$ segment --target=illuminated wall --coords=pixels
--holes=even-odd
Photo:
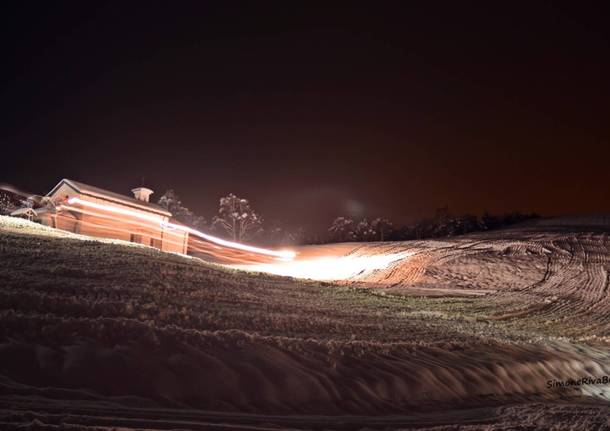
[[[169,220],[167,216],[151,211],[147,211],[138,207],[79,193],[66,184],[62,184],[51,196],[61,202],[66,202],[70,198],[77,198],[83,201],[93,203],[94,206],[79,204],[61,206],[56,213],[42,211],[39,220],[42,224],[75,233],[97,237],[116,239],[134,242],[155,247],[164,251],[187,254],[188,233],[183,231],[166,227]],[[141,217],[116,213],[121,208]]]

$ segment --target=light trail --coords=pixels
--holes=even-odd
[[[235,268],[251,271],[268,273],[283,276],[323,281],[334,281],[354,279],[369,273],[373,271],[385,269],[396,262],[409,257],[412,253],[406,252],[357,256],[338,256],[299,260],[281,263],[271,263],[249,264],[234,265]]]
[[[105,205],[81,199],[76,197],[68,198],[67,203],[71,205],[76,204],[96,209],[115,213],[145,220],[155,223],[161,226],[185,232],[221,246],[275,257],[281,260],[290,261],[296,256],[296,252],[289,250],[272,250],[229,241],[204,233],[189,227],[169,222],[164,222],[161,217],[141,213],[127,209],[118,207]],[[67,209],[71,208],[64,205]]]
[[[137,220],[130,220],[126,223],[123,219],[121,224],[132,228],[123,228],[106,224],[102,222],[100,224],[93,221],[79,220],[82,225],[85,226],[97,229],[99,231],[109,231],[127,235],[134,234],[140,234],[143,232],[137,229],[149,229],[154,228],[150,223],[140,222]],[[114,221],[119,220],[115,217],[109,215],[74,207],[63,205],[61,205],[61,208],[71,211],[93,216],[96,219],[104,219]],[[146,232],[146,235],[151,238],[164,241],[176,245],[182,245],[183,241],[170,240],[168,236],[162,237],[154,234],[150,232]],[[62,215],[56,215],[57,218],[68,222],[74,222],[74,220]],[[172,236],[180,234],[173,232],[166,232]]]
[[[220,238],[209,235],[196,230],[189,227],[168,222],[162,222],[161,224],[170,228],[184,231],[213,243],[223,246],[236,249],[278,257],[283,260],[290,261],[296,256],[296,252],[289,250],[282,250],[278,251],[260,248],[230,241],[224,240]]]
[[[112,221],[121,220],[120,226],[113,226],[103,222],[98,222],[82,220],[77,221],[83,226],[96,231],[93,235],[105,241],[125,243],[131,245],[150,246],[145,242],[131,242],[126,239],[120,240],[115,238],[122,237],[128,237],[132,234],[142,234],[142,229],[146,229],[145,236],[150,238],[181,247],[185,244],[183,239],[177,241],[170,239],[175,236],[182,237],[183,233],[175,231],[166,231],[163,236],[156,235],[150,230],[155,228],[150,222],[133,219],[125,220],[110,214],[105,214],[99,211],[62,205],[61,207],[72,212],[77,212],[93,216],[94,220],[101,219]],[[188,242],[189,255],[182,255],[188,257],[199,257],[205,260],[225,265],[240,264],[252,264],[267,262],[271,259],[283,262],[288,262],[270,256],[224,247],[196,237],[191,237]],[[54,215],[55,220],[73,224],[74,219],[61,214]],[[87,237],[92,234],[87,232]],[[101,231],[105,235],[100,235]]]

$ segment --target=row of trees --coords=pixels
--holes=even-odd
[[[14,210],[15,206],[10,197],[7,193],[3,193],[0,189],[0,215],[8,215]]]
[[[170,189],[159,199],[158,204],[172,213],[173,217],[189,226],[199,230],[208,230],[222,234],[237,242],[246,242],[258,236],[263,230],[263,219],[252,209],[248,200],[243,198],[238,197],[232,193],[220,199],[218,212],[213,218],[209,224],[204,217],[198,215],[183,205],[179,197],[174,190]]]
[[[304,228],[288,229],[278,222],[270,224],[264,228],[265,221],[252,207],[249,200],[239,197],[232,193],[220,198],[218,212],[209,222],[203,217],[196,214],[184,205],[175,191],[170,189],[159,199],[158,204],[170,211],[175,219],[193,228],[224,237],[236,242],[246,242],[255,240],[259,243],[277,246],[286,245],[323,242],[319,236],[308,233]]]
[[[392,241],[448,237],[475,232],[497,229],[539,217],[536,213],[525,213],[515,212],[502,215],[493,215],[487,212],[480,217],[471,214],[459,215],[454,215],[449,212],[447,207],[437,210],[435,217],[420,220],[411,225],[405,226],[395,229],[390,221],[384,218],[379,218],[369,221],[365,218],[358,222],[348,217],[338,217],[333,221],[328,230],[328,242],[363,241],[381,241],[388,240]]]
[[[356,241],[368,242],[373,241],[390,241],[448,237],[480,231],[497,229],[537,217],[535,213],[527,214],[516,212],[503,215],[493,215],[486,212],[480,217],[471,214],[457,215],[452,214],[447,207],[438,209],[434,217],[422,219],[410,225],[397,228],[386,218],[381,217],[370,220],[366,218],[357,221],[347,216],[337,217],[331,224],[326,235],[321,235],[307,231],[303,228],[289,230],[278,224],[263,229],[264,220],[253,208],[249,200],[231,193],[220,199],[218,212],[209,222],[183,205],[175,191],[170,189],[157,202],[171,212],[176,219],[196,229],[208,231],[238,242],[247,242],[252,240],[275,245]]]
[[[31,208],[35,205],[35,201],[31,198],[24,199],[20,196],[14,193],[4,190],[0,190],[0,215],[8,215],[14,211],[19,208]]]
[[[359,241],[383,241],[388,239],[393,227],[391,222],[384,218],[377,218],[370,221],[366,218],[364,218],[358,222],[348,217],[337,217],[332,223],[328,230],[330,235],[328,239],[332,242]]]

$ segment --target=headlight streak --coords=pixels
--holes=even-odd
[[[71,205],[75,204],[124,215],[149,221],[159,224],[160,226],[183,231],[218,245],[239,250],[271,256],[283,261],[291,261],[296,255],[295,251],[287,250],[271,250],[234,242],[225,240],[199,231],[189,227],[169,222],[165,222],[161,217],[141,213],[127,209],[113,206],[106,205],[84,200],[76,197],[68,198],[67,203]],[[64,205],[68,209],[72,208]]]
[[[222,239],[179,224],[163,221],[164,216],[147,214],[125,208],[107,205],[72,197],[67,200],[68,205],[62,204],[57,207],[86,214],[105,219],[118,220],[126,224],[127,228],[81,220],[80,223],[103,230],[126,234],[141,233],[138,228],[150,229],[159,226],[166,228],[163,237],[146,232],[148,237],[176,245],[182,244],[172,238],[181,236],[175,231],[186,232],[193,236],[188,245],[189,251],[200,257],[205,256],[204,260],[211,260],[234,268],[300,278],[318,280],[337,280],[356,279],[365,273],[386,268],[395,262],[409,256],[409,253],[397,253],[363,256],[348,255],[329,257],[305,258],[295,259],[297,252],[290,250],[272,250],[238,243]],[[114,217],[104,212],[128,216],[133,220],[126,220]],[[16,192],[13,188],[1,184],[0,188]],[[262,256],[271,256],[276,262],[265,260]],[[87,211],[84,207],[99,210],[103,212]],[[59,213],[55,217],[64,218]],[[128,225],[133,225],[135,229],[130,229]]]
[[[291,261],[296,255],[295,251],[283,250],[278,251],[261,248],[233,242],[221,239],[201,232],[186,226],[179,225],[168,222],[160,223],[164,226],[184,231],[213,243],[226,247],[272,256],[279,258],[281,260]]]
[[[277,275],[284,276],[322,281],[335,281],[351,279],[356,279],[360,276],[376,270],[385,269],[395,262],[408,257],[413,253],[405,252],[399,253],[393,253],[373,255],[357,256],[352,255],[320,258],[279,263],[268,263],[254,264],[234,265],[235,268],[251,271],[269,273]]]
[[[181,245],[183,241],[177,241],[170,239],[168,235],[163,237],[151,234],[153,226],[149,223],[145,223],[135,220],[131,220],[128,222],[124,222],[124,225],[131,228],[122,228],[104,223],[97,223],[92,221],[78,220],[82,225],[96,229],[99,231],[105,231],[128,235],[134,233],[142,233],[142,229],[146,230],[146,235],[156,240],[161,240],[174,245]],[[105,219],[116,222],[117,218],[110,215],[100,213],[79,208],[62,205],[61,207],[71,211],[93,216],[96,219]],[[70,222],[74,222],[74,220],[61,215],[56,215],[56,218]],[[174,232],[166,232],[174,237],[180,235]],[[104,236],[102,236],[103,238],[110,239]]]
[[[151,223],[134,219],[128,219],[118,218],[110,214],[104,214],[98,211],[90,211],[82,208],[63,206],[64,209],[92,216],[92,220],[104,219],[110,221],[121,221],[120,225],[114,225],[104,222],[98,223],[81,219],[79,223],[90,231],[92,229],[96,232],[93,236],[102,240],[114,243],[123,243],[127,245],[150,246],[146,243],[135,243],[125,239],[115,239],[121,237],[129,238],[130,234],[144,234],[148,237],[178,246],[183,245],[183,240],[177,241],[171,238],[181,238],[183,233],[175,231],[165,231],[163,237],[152,233],[154,227]],[[194,255],[186,255],[172,251],[169,253],[176,253],[189,258],[196,257],[219,264],[226,265],[269,262],[270,258],[276,260],[277,258],[220,246],[193,236],[188,242],[188,251]],[[75,219],[59,213],[54,216],[56,220],[66,223],[73,223]],[[85,238],[90,238],[91,233],[87,233]]]
[[[145,236],[177,245],[184,244],[173,237],[179,238],[185,231],[191,235],[188,245],[189,253],[197,257],[237,269],[260,272],[305,279],[333,281],[348,280],[355,280],[374,271],[387,268],[398,261],[408,257],[411,253],[382,253],[371,255],[361,255],[342,252],[338,255],[336,251],[320,253],[316,256],[307,256],[309,252],[300,252],[300,259],[295,259],[297,253],[290,250],[270,250],[229,241],[209,235],[189,227],[174,223],[164,221],[164,217],[123,208],[89,201],[74,197],[57,208],[87,214],[93,216],[91,221],[80,220],[80,223],[108,233],[104,237],[115,237],[112,232],[123,235],[133,233],[139,234],[144,233]],[[100,219],[121,222],[116,224],[92,221]],[[165,228],[162,237],[156,234],[159,226]],[[72,221],[59,213],[55,217]],[[126,217],[115,217],[111,214],[118,214]]]

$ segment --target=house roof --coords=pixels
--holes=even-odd
[[[118,203],[171,217],[172,214],[164,208],[156,204],[139,200],[134,198],[89,185],[70,179],[62,179],[46,196],[50,196],[54,194],[56,190],[64,184],[68,186],[80,194],[94,197]]]

